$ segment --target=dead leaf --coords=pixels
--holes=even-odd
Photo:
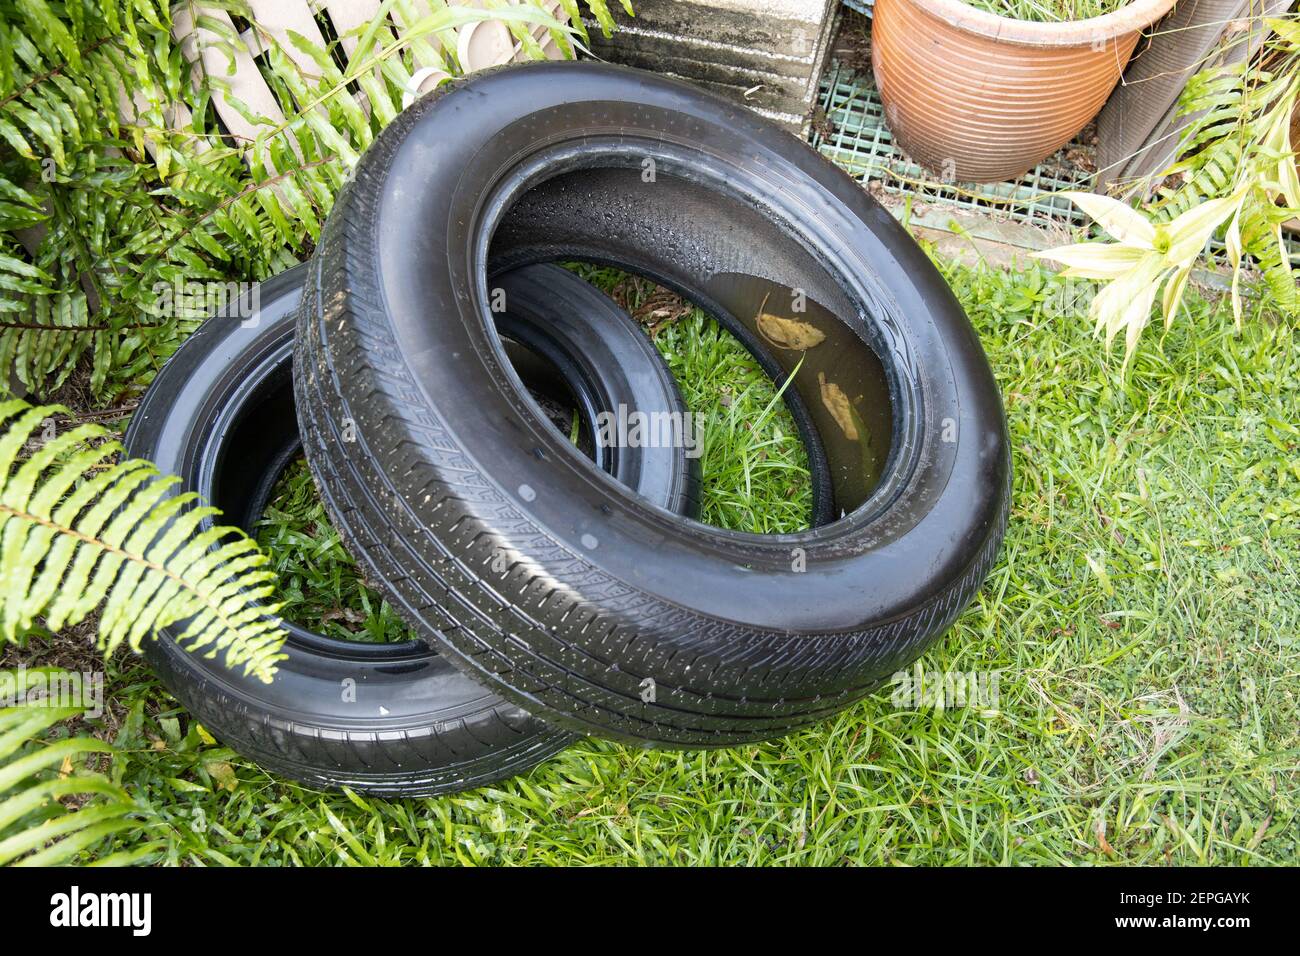
[[[654,333],[662,326],[674,323],[691,312],[693,308],[677,295],[665,289],[656,289],[643,303],[632,311],[632,316]]]
[[[58,774],[61,779],[69,776],[73,770],[73,763],[70,755],[64,757],[59,769]]]
[[[1264,820],[1256,830],[1252,838],[1246,847],[1252,851],[1257,848],[1267,834],[1273,818],[1271,814],[1264,819]]]
[[[825,334],[808,323],[763,312],[760,312],[755,319],[760,332],[769,343],[781,348],[791,350],[805,350],[815,347],[825,340]]]
[[[1096,832],[1101,850],[1108,855],[1115,855],[1115,850],[1107,840],[1105,832],[1105,822],[1103,818],[1098,817],[1096,825]]]
[[[825,373],[818,371],[818,379],[823,403],[845,435],[851,441],[858,441],[860,437],[858,429],[855,423],[851,405],[847,396],[839,386],[826,380]]]
[[[237,790],[238,779],[232,765],[223,761],[215,761],[203,764],[206,770],[216,782],[219,788],[231,791]]]
[[[321,618],[322,622],[342,621],[346,624],[358,626],[364,624],[366,619],[365,614],[353,608],[334,608],[324,613]]]

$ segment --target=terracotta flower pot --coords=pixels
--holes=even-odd
[[[998,16],[954,0],[876,0],[872,31],[873,66],[888,125],[901,147],[916,161],[947,180],[989,182],[1017,177],[1064,145],[1096,115],[1120,77],[1142,31],[1168,12],[1175,0],[1138,0],[1099,18],[1060,23],[1025,22]]]

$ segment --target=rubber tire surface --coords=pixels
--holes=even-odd
[[[178,646],[168,633],[144,644],[147,659],[164,684],[215,736],[268,770],[319,787],[346,786],[386,796],[435,795],[482,785],[525,771],[575,739],[484,689],[423,642],[360,644],[328,638],[286,622],[288,657],[269,686]],[[149,459],[225,509],[224,520],[248,529],[258,519],[283,468],[301,451],[291,383],[294,314],[311,264],[302,264],[260,285],[257,299],[212,318],[186,341],[158,375],[135,414],[126,437],[127,454]],[[642,409],[677,410],[682,401],[662,360],[633,320],[582,280],[557,266],[518,270],[499,279],[512,307],[500,318],[503,330],[565,364],[561,375],[588,407],[621,401]],[[691,486],[688,463],[677,452],[646,450],[606,463],[613,474],[667,506],[687,508]],[[251,322],[241,323],[256,302],[259,307]],[[394,601],[399,612],[410,617],[412,610]]]
[[[439,640],[457,665],[539,716],[571,730],[660,746],[723,746],[769,738],[823,718],[872,690],[919,655],[970,601],[995,559],[1008,519],[1010,459],[1000,395],[977,337],[952,293],[917,244],[859,185],[790,135],[743,109],[676,81],[609,65],[549,63],[484,71],[421,99],[379,135],[337,201],[318,248],[320,292],[301,306],[295,376],[310,462],[337,508],[368,533],[367,566],[422,615],[421,631]],[[744,331],[706,296],[710,277],[730,270],[804,288],[846,320],[886,365],[895,420],[893,460],[867,504],[829,525],[794,535],[743,535],[667,515],[621,490],[546,434],[512,385],[486,315],[487,275],[518,262],[571,255],[633,268],[689,294],[739,334]],[[354,420],[361,449],[340,469],[339,428]],[[493,568],[491,554],[510,553],[508,567]]]

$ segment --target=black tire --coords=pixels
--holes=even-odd
[[[333,501],[370,532],[369,568],[425,615],[424,627],[464,670],[540,716],[569,729],[664,746],[719,746],[768,738],[824,717],[871,690],[919,655],[968,603],[996,557],[1008,514],[1010,458],[1000,396],[977,337],[941,276],[902,228],[851,179],[794,138],[743,109],[679,82],[616,66],[564,63],[502,68],[445,86],[410,108],[379,136],[339,198],[319,245],[321,295],[301,308],[295,372],[304,431],[318,434],[308,457]],[[665,513],[619,487],[549,435],[508,377],[486,309],[487,275],[523,262],[587,258],[643,273],[697,301],[783,374],[799,355],[764,353],[756,332],[761,284],[807,295],[833,315],[833,348],[803,350],[803,358],[852,376],[875,361],[887,389],[884,433],[833,435],[838,383],[794,379],[837,473],[856,466],[832,445],[849,445],[868,471],[870,441],[888,443],[885,464],[857,498],[837,486],[839,520],[800,534],[759,536],[725,531]],[[338,423],[354,418],[364,451],[339,470]],[[515,557],[506,571],[492,571],[487,556],[504,549]],[[859,399],[846,397],[854,414],[877,414]]]
[[[482,785],[528,769],[575,739],[482,688],[426,643],[365,644],[329,638],[286,622],[288,655],[270,686],[226,668],[221,661],[181,650],[168,632],[144,646],[148,661],[171,692],[219,739],[269,770],[317,786],[347,786],[389,796],[433,795]],[[261,516],[277,477],[301,450],[291,380],[294,316],[311,263],[294,268],[259,286],[257,313],[244,325],[238,317],[253,313],[247,298],[204,324],[165,365],[136,411],[126,437],[127,454],[149,459],[223,510],[225,521],[247,529]],[[602,410],[612,401],[653,410],[679,410],[682,402],[665,364],[632,319],[579,278],[554,265],[520,270],[500,278],[510,309],[500,317],[504,331],[554,357],[564,367],[540,365],[528,386],[568,388],[580,408]],[[599,454],[609,472],[662,504],[686,509],[692,496],[688,462],[674,449]],[[412,608],[394,603],[403,615],[414,616]],[[352,529],[339,528],[346,543]]]

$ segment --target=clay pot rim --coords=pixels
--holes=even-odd
[[[1000,42],[1035,47],[1067,47],[1091,45],[1095,41],[1107,41],[1146,28],[1169,12],[1177,0],[1134,0],[1119,9],[1098,17],[1065,22],[1030,22],[1001,16],[971,6],[961,0],[901,0],[915,5],[959,30]]]

